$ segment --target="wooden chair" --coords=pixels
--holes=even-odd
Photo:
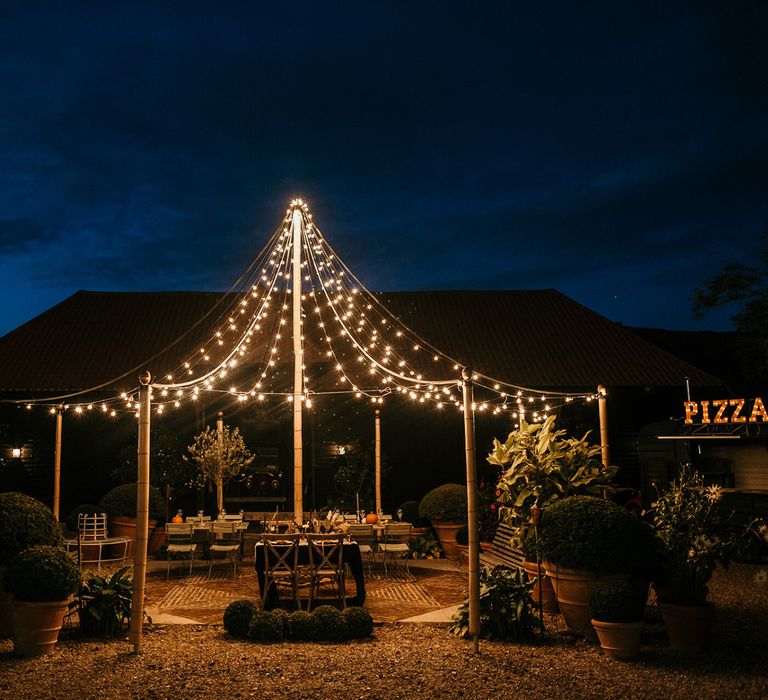
[[[316,594],[320,592],[322,586],[328,587],[335,592],[335,596],[343,609],[345,605],[345,590],[343,552],[343,547],[345,536],[341,534],[308,534],[307,538],[309,553],[309,595],[307,611],[311,611]]]
[[[411,539],[412,527],[411,523],[388,523],[384,525],[383,541],[379,546],[384,566],[385,576],[387,573],[387,558],[404,560],[406,570],[409,574],[409,568],[407,555],[410,550],[407,542]]]
[[[193,539],[194,531],[194,527],[193,523],[166,523],[167,548],[168,554],[167,579],[169,581],[172,556],[172,554],[189,554],[189,573],[191,576],[197,545]]]
[[[239,520],[218,520],[212,522],[211,539],[209,550],[211,557],[209,566],[208,577],[210,578],[214,562],[218,560],[216,555],[222,554],[226,555],[217,561],[232,561],[233,568],[233,580],[237,575],[237,564],[241,547],[241,536],[242,532]]]
[[[299,569],[298,560],[299,542],[301,537],[299,533],[279,535],[264,534],[259,537],[264,550],[264,582],[262,594],[262,601],[265,606],[271,586],[279,589],[289,584],[297,610],[301,609],[299,597],[298,583]]]

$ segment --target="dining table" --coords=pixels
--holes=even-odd
[[[343,560],[355,582],[356,592],[354,596],[347,597],[346,602],[347,606],[363,606],[366,597],[364,571],[362,557],[359,545],[356,541],[345,541],[343,545]],[[262,599],[265,583],[265,560],[263,543],[259,542],[255,546],[254,557],[260,595]],[[298,549],[298,566],[309,565],[309,548],[307,540],[301,540]],[[278,598],[276,586],[272,586],[264,605],[264,609],[273,609],[277,604]]]

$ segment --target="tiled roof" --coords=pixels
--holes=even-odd
[[[720,386],[722,381],[665,351],[554,290],[514,291],[386,292],[378,295],[383,304],[421,337],[461,363],[504,381],[533,388],[575,390],[589,390],[601,383],[607,386],[678,386],[686,375],[697,386]],[[0,392],[64,392],[95,386],[126,373],[125,379],[111,384],[116,388],[135,386],[140,370],[167,371],[198,345],[213,319],[231,298],[219,293],[180,292],[124,293],[80,291],[0,339]],[[190,331],[188,330],[216,305],[216,312]],[[167,346],[182,336],[180,341],[164,352]]]

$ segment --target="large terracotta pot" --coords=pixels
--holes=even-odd
[[[543,612],[551,614],[557,614],[560,612],[556,594],[551,581],[542,564],[541,571],[541,579],[536,582],[532,592],[534,603],[542,605]],[[524,561],[523,566],[531,581],[539,578],[539,569],[536,561]]]
[[[622,660],[633,658],[639,652],[643,625],[642,621],[627,623],[605,622],[592,619],[591,623],[596,632],[605,656]]]
[[[442,548],[445,554],[446,558],[454,558],[458,557],[458,553],[456,539],[456,534],[463,526],[464,522],[440,521],[434,521],[432,524],[435,530]]]
[[[56,643],[70,602],[71,598],[61,601],[31,602],[13,600],[13,630],[14,654],[29,657],[51,653]]]
[[[543,565],[551,581],[557,597],[558,604],[568,631],[585,636],[588,640],[596,642],[597,637],[591,622],[591,613],[589,607],[589,601],[592,593],[597,587],[612,583],[625,583],[628,579],[628,574],[617,574],[598,576],[589,571],[568,569],[545,561]]]
[[[708,640],[715,615],[715,606],[710,603],[703,605],[682,605],[674,603],[659,601],[658,604],[667,634],[672,648],[680,651],[693,652],[701,651],[705,646]]]
[[[0,638],[6,638],[11,636],[12,632],[12,597],[4,589],[3,583],[6,567],[0,567]]]
[[[110,519],[110,534],[117,537],[119,536],[132,538],[132,542],[128,546],[127,555],[129,558],[133,556],[136,537],[137,522],[135,518],[124,516],[115,516]],[[153,544],[152,539],[153,532],[157,523],[155,519],[150,519],[148,524],[149,532],[148,552],[153,553],[158,550],[152,548]],[[115,550],[113,556],[118,556],[122,553],[123,545],[112,545],[120,551]],[[157,549],[162,545],[162,541],[157,545]]]

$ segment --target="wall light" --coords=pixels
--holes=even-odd
[[[22,449],[17,447],[16,448],[12,448],[12,457],[16,459],[20,458],[22,453]]]

